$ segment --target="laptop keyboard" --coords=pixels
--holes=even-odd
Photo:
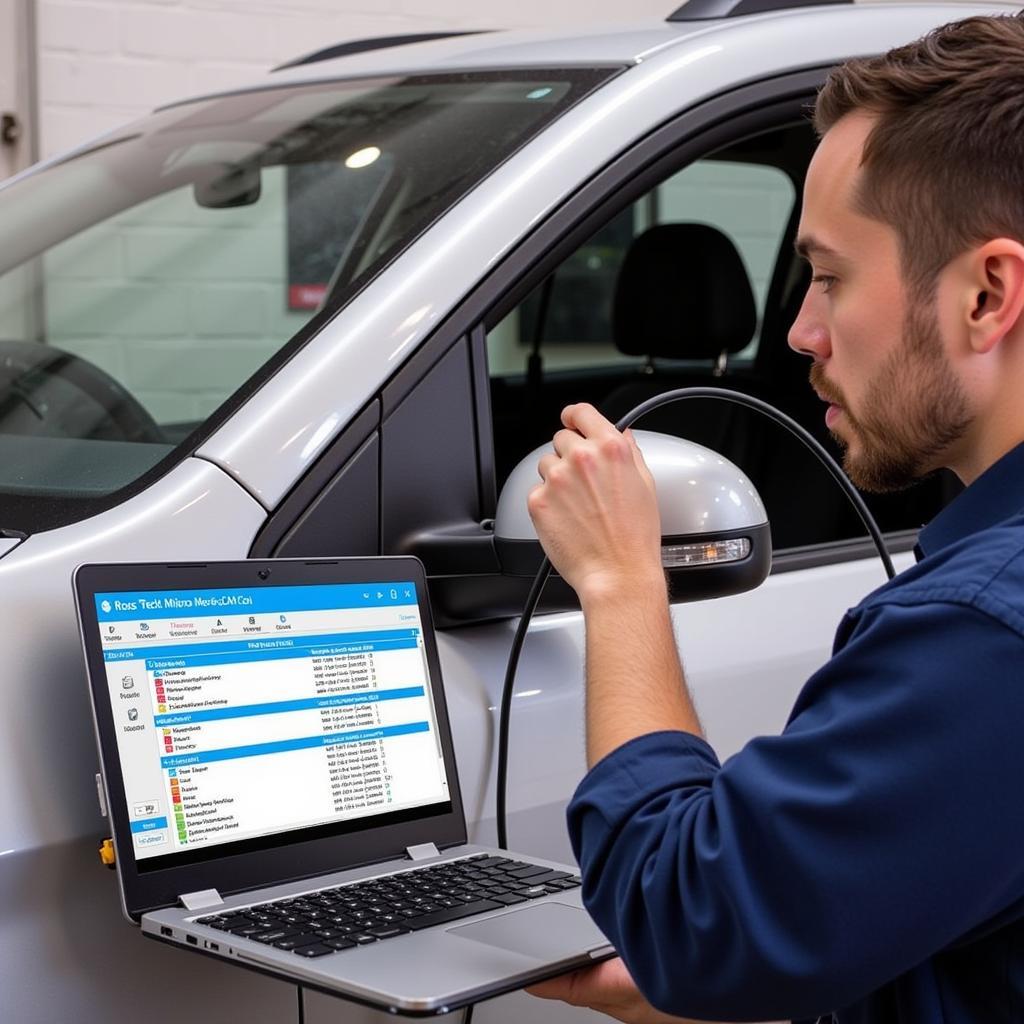
[[[197,923],[310,958],[318,957],[525,902],[543,896],[580,886],[579,876],[498,856],[482,855],[328,889],[197,919]]]

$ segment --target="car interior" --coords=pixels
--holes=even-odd
[[[490,375],[498,485],[527,453],[551,439],[564,405],[587,400],[614,421],[659,392],[686,387],[715,387],[735,390],[768,402],[800,423],[838,459],[842,454],[824,425],[824,407],[808,385],[809,359],[790,350],[786,339],[809,284],[810,271],[794,251],[802,181],[816,141],[809,123],[802,121],[738,142],[703,160],[713,179],[715,163],[777,169],[791,181],[795,200],[775,245],[760,310],[745,260],[730,234],[715,224],[710,203],[708,221],[660,222],[637,228],[653,197],[647,195],[617,215],[523,300],[518,310],[522,370]],[[811,452],[785,430],[752,410],[710,399],[677,402],[649,413],[635,426],[688,438],[727,457],[750,477],[766,505],[776,550],[823,544],[863,536],[865,529],[843,495]],[[946,471],[902,493],[864,496],[883,532],[917,530],[961,489],[957,479]],[[567,265],[587,264],[586,254],[610,243],[619,247],[615,276],[594,274],[590,289],[561,287],[557,284]],[[558,320],[581,333],[607,338],[606,352],[568,368],[544,368],[573,346],[573,338],[557,332]],[[554,310],[557,301],[574,308]]]

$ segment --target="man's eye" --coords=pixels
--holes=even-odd
[[[826,275],[816,275],[811,278],[812,284],[820,284],[824,293],[830,292],[834,286],[837,280],[834,276]]]

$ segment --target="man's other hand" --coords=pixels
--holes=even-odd
[[[564,427],[553,438],[555,453],[543,456],[537,468],[543,482],[529,494],[528,509],[542,543],[556,570],[577,592],[585,606],[589,598],[646,589],[656,582],[665,587],[661,562],[661,531],[654,481],[630,432],[621,433],[590,404],[567,406],[561,416]]]
[[[526,990],[533,995],[547,999],[560,1000],[570,1005],[592,1009],[629,1024],[693,1024],[697,1023],[662,1013],[650,1005],[639,992],[622,960],[616,958],[596,965],[531,986]]]

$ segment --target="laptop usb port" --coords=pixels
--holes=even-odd
[[[191,935],[186,935],[186,939],[187,943],[193,945],[197,945],[198,941],[196,937]]]
[[[161,926],[160,931],[162,936],[171,937],[173,936],[173,930],[169,927],[165,926]]]
[[[211,942],[207,941],[205,944],[207,948],[213,951],[219,951],[219,944],[215,942]]]

